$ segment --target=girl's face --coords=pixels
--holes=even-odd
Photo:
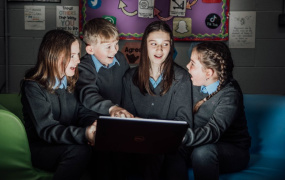
[[[75,73],[76,68],[77,66],[80,62],[80,52],[79,43],[80,42],[76,41],[72,43],[71,47],[71,51],[70,60],[66,68],[65,69],[65,74],[60,73],[62,74],[62,78],[65,75],[70,77],[74,75]]]
[[[168,33],[161,31],[154,31],[149,34],[147,38],[147,46],[148,56],[150,60],[151,64],[155,64],[160,65],[164,62],[168,55],[170,51],[170,48],[171,42],[169,33]]]
[[[206,70],[202,65],[198,59],[198,55],[197,51],[193,50],[191,56],[190,61],[187,65],[188,72],[190,73],[192,77],[191,78],[193,85],[198,86],[207,85],[207,75]]]

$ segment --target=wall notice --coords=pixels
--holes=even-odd
[[[232,48],[255,48],[255,38],[256,18],[256,12],[254,11],[242,11],[238,12],[230,12],[229,33],[229,47]]]
[[[24,6],[25,22],[25,30],[45,30],[45,7],[43,6]]]
[[[62,29],[70,32],[76,36],[79,36],[79,7],[77,6],[57,6],[56,17],[56,25],[57,29]]]

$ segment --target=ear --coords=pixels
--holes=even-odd
[[[93,48],[91,45],[86,45],[86,49],[85,47],[87,53],[91,55],[95,54],[94,53]]]
[[[208,69],[206,69],[206,76],[207,78],[211,78],[214,74],[214,70],[210,68]]]

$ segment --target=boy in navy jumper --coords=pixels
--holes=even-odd
[[[81,62],[79,65],[79,79],[76,85],[77,92],[78,92],[80,102],[87,108],[101,115],[108,115],[120,117],[134,117],[129,112],[119,106],[121,102],[122,84],[122,77],[129,68],[129,66],[123,54],[118,51],[118,42],[119,38],[118,31],[114,24],[102,18],[94,18],[86,23],[83,30],[83,40],[86,45],[86,50],[87,54],[81,58]]]
[[[122,84],[122,79],[125,73],[130,68],[123,54],[119,50],[118,44],[119,36],[118,31],[114,24],[102,18],[94,18],[86,23],[83,30],[83,40],[86,45],[86,50],[87,54],[81,58],[81,62],[78,67],[79,71],[79,78],[76,85],[79,101],[87,108],[101,115],[107,115],[119,117],[134,117],[129,112],[118,106],[121,104]],[[104,180],[109,179],[119,179],[124,178],[114,172],[120,173],[119,166],[115,163],[121,161],[117,159],[121,156],[115,153],[103,152],[95,152],[92,162],[96,162],[97,166],[92,168],[91,173],[96,169],[96,173],[92,173],[93,179],[100,179]]]

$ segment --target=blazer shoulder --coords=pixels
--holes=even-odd
[[[178,65],[179,64],[174,63],[174,67],[175,79],[182,79],[187,78],[185,79],[190,79],[190,75],[189,74],[186,70],[187,69],[185,69]]]

